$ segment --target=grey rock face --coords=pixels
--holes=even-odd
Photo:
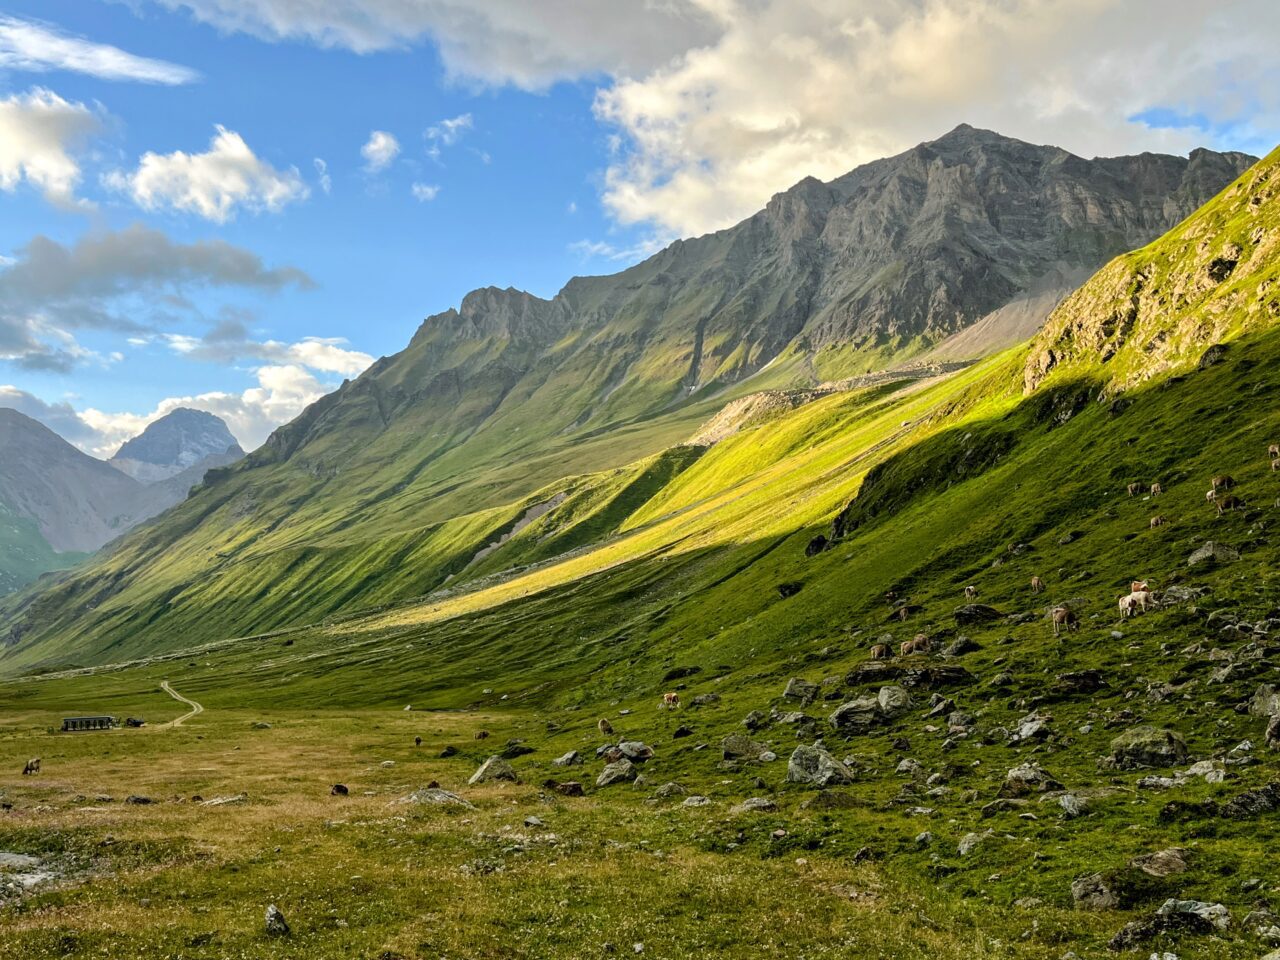
[[[1223,564],[1239,561],[1240,553],[1236,548],[1224,543],[1213,541],[1207,541],[1190,555],[1187,562],[1189,566],[1193,567],[1205,565]]]
[[[243,451],[221,418],[207,412],[184,408],[179,408],[147,426],[143,433],[123,444],[109,462],[120,471],[144,483],[153,483],[168,479],[211,457],[221,457],[229,453],[236,459],[243,456]]]
[[[501,757],[496,755],[488,758],[473,774],[467,782],[472,785],[495,780],[517,782],[517,777],[510,763]]]
[[[637,773],[634,764],[629,760],[625,758],[607,764],[597,779],[596,787],[604,787],[623,782],[629,782],[636,779]]]
[[[763,754],[768,753],[768,747],[742,734],[730,734],[722,739],[722,755],[725,760],[760,760]]]
[[[792,783],[811,784],[821,787],[853,783],[855,779],[853,771],[845,764],[820,747],[801,745],[794,750],[788,761],[786,780]]]
[[[1147,726],[1139,726],[1126,731],[1112,740],[1109,764],[1118,769],[1134,769],[1142,767],[1168,767],[1182,762],[1187,757],[1187,746],[1181,735],[1174,731]]]

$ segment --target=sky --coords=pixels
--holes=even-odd
[[[615,272],[676,238],[728,227],[807,175],[830,178],[968,123],[1089,156],[1211,147],[1266,153],[1280,141],[1280,8],[1273,0],[963,0],[192,0],[0,0],[0,403],[34,416],[89,453],[104,457],[169,409],[188,405],[222,415],[245,448],[252,448],[320,396],[406,344],[424,318],[455,306],[473,288],[497,284],[552,297],[572,275]]]

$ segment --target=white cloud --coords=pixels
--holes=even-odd
[[[306,337],[292,344],[275,340],[258,341],[251,339],[242,325],[234,321],[225,321],[203,338],[173,333],[164,334],[163,339],[173,351],[191,358],[223,363],[231,363],[247,359],[269,363],[304,367],[321,372],[355,377],[373,363],[373,358],[363,352],[347,349],[345,338]]]
[[[610,260],[635,262],[653,255],[676,239],[670,236],[651,236],[635,242],[620,246],[605,241],[591,240],[580,240],[569,244],[568,250],[577,254],[583,259],[601,258]]]
[[[858,165],[939,136],[962,121],[1035,142],[1052,142],[1086,156],[1163,149],[1182,151],[1214,135],[1212,131],[1154,129],[1130,118],[1155,106],[1208,115],[1214,125],[1261,119],[1274,136],[1280,135],[1280,78],[1274,54],[1280,33],[1273,0],[1244,0],[1216,7],[1184,0],[789,0],[729,1],[721,37],[644,76],[621,79],[597,96],[597,115],[622,133],[623,151],[606,173],[605,203],[623,223],[649,222],[683,235],[724,227],[760,208],[769,196],[810,174],[828,180]]]
[[[274,40],[306,40],[323,47],[341,47],[363,53],[431,40],[436,43],[449,76],[494,85],[510,84],[525,89],[540,90],[559,80],[595,74],[629,75],[649,71],[681,52],[715,39],[717,11],[734,0],[626,0],[610,3],[591,0],[383,0],[153,0],[169,9],[185,9],[204,22]]]
[[[411,192],[414,198],[421,202],[428,202],[434,200],[441,190],[441,186],[427,184],[419,182],[414,182],[411,187]]]
[[[361,147],[361,154],[365,160],[365,168],[367,172],[376,173],[386,169],[395,159],[399,155],[401,148],[397,139],[391,134],[385,131],[376,130],[371,132],[368,141]]]
[[[172,85],[189,83],[199,79],[199,73],[186,67],[164,61],[137,56],[113,46],[66,35],[48,24],[0,15],[0,69],[40,72],[59,70],[82,73],[106,80],[119,80]]]
[[[326,195],[330,194],[332,186],[332,181],[328,170],[326,161],[320,158],[313,158],[313,164],[318,176],[320,186],[322,190]]]
[[[207,152],[195,154],[178,151],[169,154],[145,153],[133,173],[115,172],[104,177],[105,186],[128,193],[142,208],[149,210],[168,208],[193,213],[217,223],[225,223],[241,207],[254,211],[277,212],[289,203],[306,199],[309,191],[296,168],[279,170],[257,157],[239,134],[218,125]]]
[[[428,140],[436,141],[445,146],[452,146],[467,131],[473,128],[473,119],[472,114],[466,113],[455,117],[443,120],[430,126],[425,130],[424,135]]]
[[[15,94],[0,100],[0,189],[11,193],[23,180],[39,189],[51,203],[66,207],[84,206],[75,196],[75,190],[81,178],[80,166],[72,153],[101,128],[100,116],[82,103],[68,101],[49,90],[37,87],[24,94]]]

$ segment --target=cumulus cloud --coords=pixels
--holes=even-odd
[[[218,125],[207,152],[192,154],[181,151],[165,154],[150,152],[143,155],[136,170],[130,173],[115,171],[102,178],[105,186],[128,194],[139,206],[147,210],[170,209],[193,213],[217,223],[226,223],[240,207],[255,212],[277,212],[290,203],[305,199],[310,193],[296,168],[279,170],[257,156],[238,133]]]
[[[134,55],[113,46],[67,35],[51,25],[0,14],[0,69],[40,72],[59,70],[83,73],[100,79],[173,85],[189,83],[199,79],[199,74],[189,68],[164,61]]]
[[[691,48],[675,61],[643,76],[622,79],[597,95],[596,114],[621,132],[622,150],[606,174],[605,204],[622,223],[648,222],[684,235],[724,227],[759,208],[771,195],[810,174],[826,179],[941,134],[962,120],[1035,142],[1052,142],[1087,156],[1163,148],[1181,152],[1214,134],[1215,130],[1159,129],[1133,118],[1156,105],[1172,104],[1222,125],[1251,118],[1280,133],[1280,86],[1274,54],[1280,31],[1272,0],[1245,0],[1217,7],[1180,0],[855,0],[760,0],[727,4],[722,33],[714,43]]]
[[[24,94],[15,94],[0,100],[0,190],[12,192],[24,181],[41,191],[50,202],[63,207],[84,206],[75,196],[75,190],[81,178],[81,168],[73,155],[86,139],[101,129],[101,119],[97,113],[81,103],[68,101],[49,90],[37,87]]]
[[[111,330],[136,336],[147,331],[138,316],[161,305],[190,309],[186,294],[194,290],[235,288],[273,294],[288,288],[309,289],[315,286],[309,275],[292,266],[268,267],[254,253],[220,240],[176,243],[162,232],[136,224],[123,230],[90,233],[70,246],[39,235],[22,247],[10,264],[0,266],[0,358],[23,368],[62,371],[97,356],[79,346],[72,331],[83,329]]]
[[[710,41],[717,35],[716,11],[733,0],[671,0],[605,3],[594,0],[490,0],[480,3],[471,0],[153,0],[169,9],[185,9],[205,23],[274,40],[305,40],[324,47],[340,47],[364,53],[431,40],[437,44],[448,75],[462,80],[540,90],[559,80],[597,74],[630,75],[649,71],[684,51]]]
[[[420,202],[428,202],[434,200],[440,191],[441,187],[437,185],[433,185],[419,182],[414,182],[411,187],[412,196]]]
[[[365,168],[367,172],[374,173],[382,171],[390,165],[400,153],[401,149],[399,142],[393,135],[384,131],[376,130],[371,132],[369,138],[361,149],[361,154],[365,161]]]
[[[338,374],[349,377],[358,375],[374,361],[368,354],[347,348],[348,341],[344,338],[307,337],[292,343],[274,340],[258,341],[250,337],[247,328],[238,320],[224,319],[204,336],[199,338],[181,334],[164,334],[163,338],[172,350],[190,358],[222,363],[232,363],[246,360],[259,361],[279,365],[298,366],[325,373]]]

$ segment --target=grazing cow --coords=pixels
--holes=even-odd
[[[1043,592],[1045,588],[1043,581],[1039,576],[1032,576],[1031,581],[1031,588],[1033,592],[1037,594]]]
[[[1211,489],[1205,493],[1205,497],[1206,501],[1211,503],[1216,500],[1216,490]]]
[[[663,694],[662,706],[667,709],[678,709],[680,706],[680,698],[678,692],[668,692]]]
[[[415,736],[414,741],[416,747],[420,747],[422,743],[422,739],[421,736]]]
[[[1272,459],[1271,466],[1272,471],[1276,471],[1280,470],[1280,458]]]
[[[614,735],[614,729],[611,723],[605,718],[600,718],[597,725],[601,734],[608,736]]]
[[[885,643],[877,643],[871,647],[870,654],[872,660],[888,660],[891,656],[891,649],[889,645]]]
[[[1143,492],[1143,485],[1138,482],[1133,482],[1128,484],[1127,488],[1128,496],[1132,497]]]
[[[490,734],[487,730],[478,730],[474,735],[474,739],[478,740],[482,740],[488,738]]]
[[[1163,488],[1160,482],[1151,483],[1150,492],[1152,496],[1160,496],[1163,492]]]
[[[1139,581],[1131,581],[1130,588],[1130,592],[1133,593],[1148,591],[1149,587],[1146,579]]]
[[[909,605],[904,605],[894,611],[894,617],[900,621],[904,622],[908,620],[910,615],[910,610]]]
[[[1211,487],[1213,491],[1224,490],[1230,490],[1236,485],[1236,481],[1230,475],[1218,475],[1211,478]]]
[[[1149,526],[1153,529],[1164,525],[1168,523],[1168,519],[1163,515],[1158,515],[1150,518]]]
[[[1065,606],[1056,606],[1051,612],[1054,633],[1057,637],[1061,630],[1079,630],[1079,620],[1075,613]]]
[[[1229,495],[1216,501],[1217,512],[1220,517],[1228,511],[1233,510],[1243,510],[1245,506],[1244,502],[1238,497],[1234,495]]]
[[[976,586],[972,585],[965,586],[964,593],[965,597],[971,599],[977,597],[978,593]]]
[[[900,651],[903,656],[907,656],[917,653],[925,654],[931,650],[932,645],[929,637],[923,634],[918,634],[913,639],[903,642],[900,647]]]
[[[1275,459],[1280,458],[1280,443],[1271,443],[1268,448],[1268,457],[1274,461]]]
[[[41,758],[31,758],[26,763],[23,771],[23,775],[35,775],[40,773],[41,767]]]
[[[1123,618],[1128,618],[1138,611],[1146,612],[1148,604],[1153,602],[1153,596],[1148,590],[1137,590],[1118,598],[1118,607]]]

